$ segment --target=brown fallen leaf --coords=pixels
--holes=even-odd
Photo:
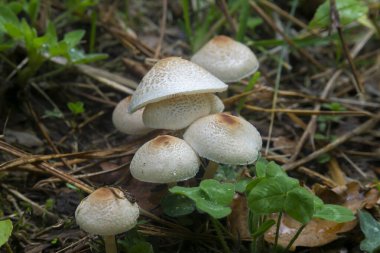
[[[379,192],[373,192],[372,190],[365,193],[358,182],[351,182],[347,184],[330,189],[328,187],[318,184],[314,185],[312,189],[325,203],[342,205],[350,209],[355,213],[361,208],[367,205],[372,206],[379,200]],[[338,223],[317,219],[312,219],[305,227],[302,232],[292,246],[291,250],[295,250],[296,246],[313,247],[318,247],[329,243],[339,238],[341,233],[347,232],[353,229],[357,224],[357,220],[344,223]],[[297,231],[302,225],[285,214],[281,220],[279,241],[278,242],[281,246],[286,247]],[[264,239],[270,243],[274,243],[275,237],[275,227],[272,227],[265,235]],[[277,215],[275,215],[271,218],[277,220]]]

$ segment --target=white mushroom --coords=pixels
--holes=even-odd
[[[155,183],[171,183],[186,180],[195,176],[199,169],[200,163],[198,156],[194,151],[184,140],[168,135],[161,135],[146,143],[138,149],[133,158],[130,165],[130,171],[133,177],[141,181]]]
[[[114,235],[125,232],[131,229],[136,225],[139,214],[139,209],[137,203],[131,203],[126,197],[122,191],[116,188],[104,187],[96,190],[87,197],[81,201],[75,212],[76,221],[80,228],[89,233],[103,236],[107,253],[116,253],[117,249]]]
[[[226,90],[228,86],[207,71],[201,67],[189,61],[176,57],[171,57],[159,60],[144,77],[138,86],[132,98],[131,103],[129,106],[129,111],[133,112],[140,108],[144,107],[145,105],[180,95],[185,95],[220,92]]]
[[[191,124],[195,120],[208,114],[222,111],[224,107],[223,103],[213,94],[206,93],[206,94],[185,95],[176,97],[153,103],[148,104],[145,108],[143,115],[143,121],[146,126],[151,128],[176,130],[185,128]]]
[[[238,81],[256,72],[259,66],[259,63],[254,53],[245,45],[226,36],[216,36],[200,49],[191,59],[191,61],[204,68],[224,82],[233,82]]]
[[[131,96],[129,96],[119,102],[115,108],[113,112],[112,119],[115,128],[124,133],[132,135],[143,135],[153,130],[145,126],[143,122],[142,116],[144,109],[141,109],[133,113],[128,113],[128,107],[130,103]]]
[[[190,125],[184,134],[184,139],[200,156],[219,163],[239,165],[251,164],[257,160],[262,144],[261,136],[254,126],[245,120],[241,118],[227,114],[219,113],[200,118]]]

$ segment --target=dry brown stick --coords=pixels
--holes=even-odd
[[[94,189],[90,186],[79,180],[66,173],[55,168],[48,163],[46,162],[36,162],[35,166],[44,171],[63,180],[88,193],[91,193]],[[2,141],[0,141],[0,150],[2,150],[13,155],[20,157],[28,156],[29,154],[25,152]]]
[[[166,27],[167,11],[167,7],[168,3],[167,0],[162,0],[163,10],[161,22],[160,29],[160,34],[157,46],[154,54],[154,58],[159,58],[163,41],[165,33]]]
[[[332,22],[331,23],[332,27],[336,29],[338,33],[342,46],[344,54],[348,62],[356,83],[354,83],[358,94],[364,94],[365,92],[364,85],[361,81],[359,77],[359,75],[350,53],[347,45],[344,38],[340,22],[340,19],[339,14],[336,8],[336,4],[335,0],[331,0],[330,3],[330,13]]]
[[[253,1],[251,0],[250,3],[251,6],[254,10],[263,20],[276,32],[281,35],[284,40],[292,47],[298,51],[303,57],[318,68],[318,69],[322,71],[326,68],[324,66],[320,64],[317,60],[306,51],[303,49],[297,46],[284,32],[280,30],[267,14]]]
[[[274,11],[278,13],[279,15],[284,17],[295,24],[296,25],[306,30],[312,34],[319,37],[320,36],[317,32],[312,29],[306,24],[299,19],[294,16],[291,15],[287,12],[281,9],[279,6],[272,2],[270,2],[266,0],[260,0],[260,3],[264,5]]]
[[[315,159],[321,155],[333,150],[334,149],[351,138],[355,136],[363,133],[367,131],[378,123],[380,119],[380,114],[378,114],[373,118],[368,120],[356,128],[349,132],[343,135],[342,135],[333,141],[322,148],[313,152],[306,157],[294,162],[289,163],[284,165],[283,168],[286,170],[291,170],[296,168],[302,165]]]
[[[297,144],[294,153],[290,159],[290,161],[294,161],[298,156],[305,142],[308,137],[313,135],[315,127],[317,120],[317,115],[313,115],[310,120],[303,134]],[[335,72],[326,85],[321,95],[321,98],[324,99],[327,97],[330,91],[335,83],[336,79],[339,77],[343,70],[339,70]],[[321,107],[322,106],[318,103],[314,108],[315,111],[319,111]]]
[[[257,107],[259,106],[245,105],[244,107],[249,110],[253,111],[264,112],[273,113],[271,112],[278,113],[291,113],[299,115],[324,115],[355,116],[370,116],[368,117],[374,116],[374,115],[366,111],[324,111],[314,110],[296,109],[276,108],[276,109]]]
[[[230,27],[233,34],[235,35],[237,33],[237,29],[235,24],[229,12],[228,7],[228,6],[225,0],[217,0],[218,5],[223,13]]]

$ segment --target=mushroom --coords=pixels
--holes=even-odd
[[[129,107],[129,111],[132,113],[148,104],[160,101],[180,95],[187,95],[205,93],[221,92],[227,89],[229,87],[207,71],[201,67],[189,61],[176,57],[170,57],[158,61],[152,68],[143,78],[132,97]]]
[[[133,113],[128,113],[128,107],[131,100],[131,96],[129,96],[119,102],[115,108],[113,112],[112,119],[115,128],[124,133],[132,135],[143,135],[153,130],[149,128],[144,125],[142,117],[144,109],[141,109]]]
[[[126,195],[120,189],[108,187],[104,187],[96,190],[87,197],[81,201],[75,212],[76,221],[80,228],[89,233],[100,235],[103,237],[105,243],[106,253],[117,253],[117,247],[114,235],[125,232],[131,229],[136,225],[139,214],[139,208],[137,203],[132,203],[128,200]]]
[[[224,106],[220,99],[213,94],[206,93],[206,94],[185,95],[176,97],[153,103],[148,104],[145,108],[143,115],[143,121],[146,126],[152,128],[176,130],[182,129],[187,127],[195,120],[209,114],[223,111]]]
[[[259,66],[259,63],[254,53],[245,45],[226,36],[221,35],[215,37],[202,47],[198,52],[194,54],[191,60],[193,62],[204,68],[224,82],[233,82],[238,81],[256,72]]]
[[[168,135],[160,135],[140,147],[135,154],[130,165],[130,171],[133,177],[141,181],[155,183],[172,183],[185,180],[195,176],[199,169],[200,163],[199,157],[195,152],[184,140]]]
[[[200,118],[190,125],[184,134],[184,140],[197,152],[199,156],[206,158],[214,162],[235,165],[244,165],[253,163],[258,159],[260,150],[262,145],[262,140],[260,134],[252,124],[242,118],[223,113],[219,113]],[[214,174],[215,172],[208,172],[208,174]]]

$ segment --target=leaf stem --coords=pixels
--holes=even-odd
[[[216,231],[217,235],[218,238],[222,246],[224,252],[227,253],[231,253],[231,252],[222,234],[222,232],[220,228],[216,219],[210,216],[210,219]]]
[[[277,246],[278,244],[279,234],[281,223],[281,221],[283,213],[282,211],[280,212],[279,213],[278,218],[276,226],[275,242],[274,245],[274,252],[276,252]]]
[[[284,252],[288,252],[288,251],[296,240],[304,228],[305,228],[306,224],[303,224],[298,230],[297,232],[291,240],[284,251]]]

